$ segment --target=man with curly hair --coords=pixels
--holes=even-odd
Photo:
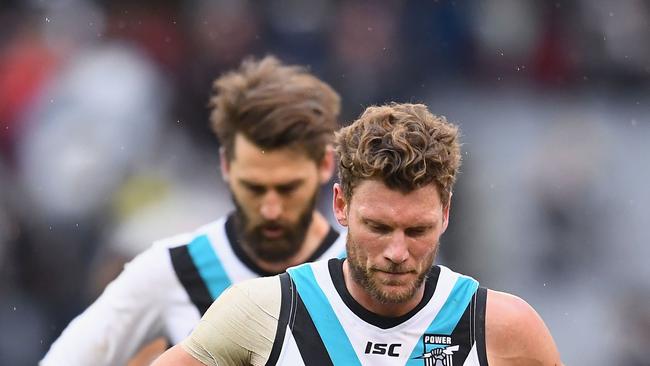
[[[368,108],[358,120],[338,133],[335,140],[340,181],[334,188],[334,213],[339,223],[348,228],[346,247],[347,257],[296,266],[277,276],[249,281],[233,286],[212,305],[190,337],[164,354],[154,365],[437,365],[561,365],[560,357],[548,329],[532,307],[516,296],[480,287],[476,280],[434,263],[441,236],[448,226],[453,186],[461,163],[458,128],[443,118],[432,115],[423,104],[391,104]]]

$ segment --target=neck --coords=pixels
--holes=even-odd
[[[397,317],[405,315],[416,307],[421,301],[424,295],[425,286],[424,282],[416,292],[413,297],[403,302],[397,303],[380,303],[364,288],[354,280],[349,267],[349,261],[345,260],[343,264],[343,274],[346,287],[352,297],[363,307],[367,310],[378,315],[388,317]]]
[[[324,217],[318,211],[314,211],[312,219],[300,249],[294,256],[282,261],[266,261],[251,255],[251,259],[262,269],[268,272],[275,273],[279,273],[284,272],[287,268],[307,262],[320,245],[327,235],[330,229],[330,225]]]

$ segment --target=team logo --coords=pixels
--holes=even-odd
[[[452,340],[450,336],[446,335],[439,335],[425,334],[422,338],[424,351],[422,355],[414,358],[417,359],[422,359],[425,366],[453,366],[453,360],[452,355],[459,350],[459,345],[452,345]]]

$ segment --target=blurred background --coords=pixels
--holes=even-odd
[[[274,54],[286,62],[303,64],[336,88],[343,100],[342,123],[349,123],[367,106],[392,101],[422,102],[461,126],[464,138],[464,166],[453,197],[452,223],[443,240],[439,262],[478,278],[484,286],[517,294],[533,305],[547,322],[567,365],[650,365],[650,188],[650,1],[543,1],[521,0],[451,1],[308,1],[290,0],[255,2],[218,0],[160,1],[3,0],[0,6],[0,360],[7,365],[35,365],[70,320],[90,304],[129,259],[160,238],[197,227],[229,211],[231,203],[218,171],[218,144],[209,129],[207,102],[212,80],[250,55]],[[330,214],[330,187],[323,190],[320,208]]]

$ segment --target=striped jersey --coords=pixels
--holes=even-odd
[[[224,217],[189,234],[185,234],[159,241],[126,265],[124,270],[89,308],[72,321],[52,347],[39,365],[113,365],[124,364],[145,344],[161,336],[166,337],[172,345],[178,343],[189,334],[213,301],[231,284],[258,277],[272,275],[258,267],[243,251],[237,242],[233,216]],[[340,256],[345,250],[345,237],[331,229],[309,261]]]
[[[475,279],[454,272],[443,266],[434,266],[425,283],[424,298],[412,311],[398,318],[383,317],[370,312],[355,301],[345,287],[341,259],[332,259],[290,268],[287,274],[280,275],[282,294],[278,329],[267,365],[377,365],[472,366],[487,365],[485,346],[485,317],[486,291]]]

